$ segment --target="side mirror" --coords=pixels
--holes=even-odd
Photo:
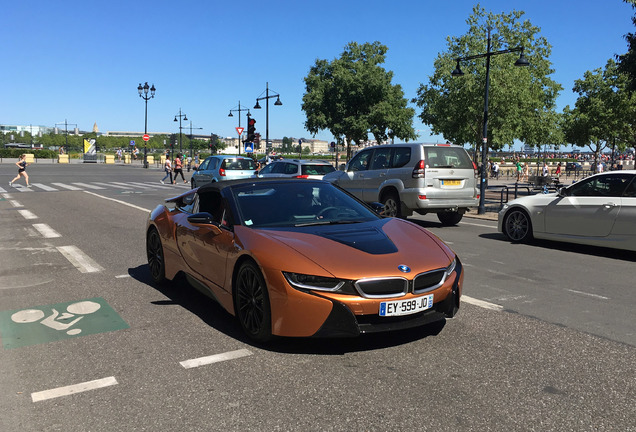
[[[567,189],[566,187],[562,187],[558,189],[557,195],[560,197],[566,197],[567,195]]]
[[[345,171],[346,169],[346,164],[340,164],[340,166],[338,168],[339,171]]]

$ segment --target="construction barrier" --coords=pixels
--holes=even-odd
[[[105,163],[108,164],[114,164],[115,162],[115,156],[113,155],[105,155]]]
[[[60,163],[69,164],[70,162],[69,155],[67,154],[60,154],[58,157],[58,163]]]

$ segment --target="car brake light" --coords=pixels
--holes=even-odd
[[[225,169],[221,168],[219,170],[219,175],[222,176],[226,176],[225,171]]]
[[[426,200],[427,199],[426,195],[418,195],[418,199],[422,200]]]
[[[310,177],[307,175],[298,175],[296,176],[293,177],[295,178],[307,179]]]
[[[425,176],[425,162],[424,160],[420,160],[416,165],[413,170],[412,175],[413,178],[424,178]]]

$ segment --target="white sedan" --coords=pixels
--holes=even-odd
[[[498,214],[498,230],[506,235],[512,242],[527,242],[534,238],[553,240],[636,251],[636,170],[625,170],[596,174],[564,188],[555,193],[533,195],[519,198],[507,203]]]

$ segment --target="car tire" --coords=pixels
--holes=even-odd
[[[154,283],[158,285],[164,284],[167,280],[165,274],[165,258],[160,236],[157,230],[153,227],[148,232],[146,241],[147,259],[151,277]]]
[[[247,261],[242,264],[237,272],[233,289],[235,309],[235,314],[244,332],[253,340],[262,343],[266,342],[272,339],[271,321],[271,310],[267,287],[264,279],[257,265],[251,261]]]
[[[463,213],[456,211],[445,211],[443,212],[437,212],[437,216],[442,225],[447,226],[451,226],[456,225],[460,222],[463,217]]]
[[[402,218],[401,206],[399,196],[397,192],[391,191],[384,194],[381,201],[384,206],[384,216],[389,217],[393,217]]]
[[[503,224],[504,233],[512,242],[519,243],[526,243],[532,240],[533,236],[532,231],[532,226],[530,218],[526,211],[519,209],[511,209],[506,215]]]

